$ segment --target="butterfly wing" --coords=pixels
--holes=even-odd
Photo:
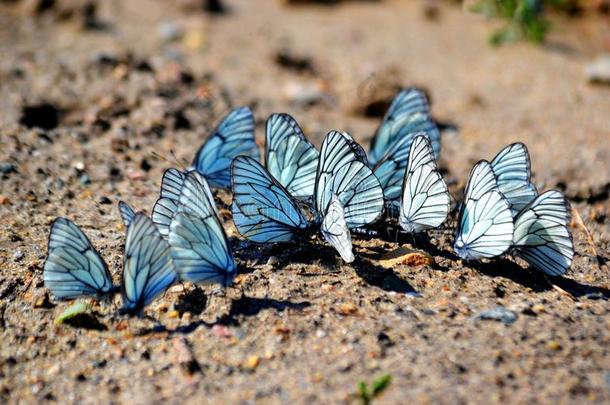
[[[321,232],[326,241],[332,245],[339,253],[345,262],[350,263],[355,260],[352,249],[351,235],[344,217],[344,208],[336,194],[332,199],[326,214],[323,219],[321,226]]]
[[[574,254],[574,249],[571,235],[568,229],[568,224],[570,220],[569,205],[564,196],[559,191],[551,190],[540,195],[525,208],[515,219],[515,226],[513,239],[514,251],[517,255],[527,261],[530,265],[547,274],[553,276],[564,274],[569,268],[572,262]]]
[[[123,304],[122,312],[131,313],[138,313],[155,298],[166,290],[176,281],[177,277],[170,251],[170,247],[166,240],[162,237],[154,223],[142,213],[137,213],[127,232],[124,265],[121,288],[122,292]]]
[[[232,206],[234,223],[240,234],[248,239],[259,243],[278,242],[286,242],[295,240],[300,231],[307,229],[309,225],[297,202],[277,180],[258,162],[252,158],[245,156],[239,156],[233,162],[232,171],[233,202]]]
[[[384,202],[382,189],[379,181],[367,164],[361,160],[355,150],[350,137],[336,131],[330,131],[323,143],[317,170],[316,182],[314,190],[314,208],[319,216],[327,211],[333,195],[336,195],[344,206],[345,220],[349,228],[357,228],[374,222],[382,214]]]
[[[126,203],[122,201],[119,201],[118,205],[120,213],[123,223],[124,224],[127,229],[135,216],[135,213],[131,207]]]
[[[160,193],[160,197],[153,206],[151,218],[153,222],[158,228],[163,237],[167,238],[171,221],[174,215],[177,211],[179,207],[178,201],[180,197],[182,188],[187,174],[175,168],[170,168],[165,171],[162,178]]]
[[[450,207],[450,198],[447,187],[436,165],[433,148],[426,134],[416,136],[411,149],[402,187],[399,223],[406,232],[413,233],[440,226],[446,220]]]
[[[202,218],[213,216],[220,218],[219,213],[210,188],[205,178],[197,172],[191,172],[186,175],[178,202],[179,206],[185,209],[185,211],[190,212]]]
[[[427,133],[430,137],[437,157],[440,152],[440,133],[437,126],[430,116],[429,105],[427,98],[423,92],[414,88],[410,88],[401,91],[397,94],[385,115],[371,143],[369,158],[370,164],[375,165],[393,144],[404,137],[414,133],[423,132]]]
[[[218,283],[224,286],[230,285],[236,272],[236,267],[229,243],[223,228],[215,214],[210,214],[206,218],[181,210],[175,216],[170,226],[169,241],[172,256],[180,279],[197,283]]]
[[[53,295],[59,298],[69,299],[84,295],[101,296],[110,293],[113,289],[112,279],[106,264],[98,253],[92,246],[85,234],[71,221],[65,218],[58,218],[52,223],[48,246],[48,256],[44,266],[43,277],[45,286],[50,290]]]
[[[484,194],[477,199],[467,199],[460,214],[454,247],[459,256],[467,260],[496,257],[507,251],[511,245],[513,232],[513,222],[509,204],[499,191],[493,190]]]
[[[499,189],[511,205],[511,209],[514,217],[518,213],[533,200],[535,199],[538,194],[536,188],[530,181],[531,175],[531,166],[529,154],[525,145],[521,143],[514,143],[501,150],[491,162],[492,169],[497,179],[497,184]]]
[[[428,161],[435,162],[435,156],[430,142],[427,136],[424,144],[419,137],[426,134],[422,133],[412,133],[400,139],[391,147],[388,150],[375,166],[373,171],[379,180],[384,192],[386,202],[396,201],[400,199],[401,189],[406,169],[409,162],[410,154],[410,150],[415,147],[418,153],[412,157],[415,159],[428,159]],[[427,162],[414,162],[410,167],[416,167],[424,164]],[[414,142],[419,139],[418,144]]]
[[[233,110],[228,114],[198,151],[192,164],[192,168],[205,176],[211,186],[219,188],[230,188],[230,169],[232,160],[239,155],[249,156],[257,160],[261,158],[254,134],[255,124],[253,115],[249,107],[241,107]]]
[[[290,194],[297,198],[310,197],[313,193],[317,164],[319,153],[315,148],[305,137],[296,120],[287,114],[272,114],[266,122],[266,132],[265,165],[270,174],[282,184]]]

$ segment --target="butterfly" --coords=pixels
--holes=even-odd
[[[510,205],[513,216],[517,214],[534,199],[538,194],[536,187],[531,182],[531,167],[529,154],[526,146],[522,143],[513,143],[500,151],[491,162],[491,165],[496,178],[499,191],[505,196]]]
[[[45,262],[43,274],[44,283],[54,296],[64,299],[69,299],[87,295],[97,297],[106,295],[114,291],[112,279],[106,264],[99,254],[93,247],[87,237],[78,226],[68,219],[59,217],[52,223],[48,245],[48,256]]]
[[[181,280],[197,283],[218,283],[227,287],[232,281],[236,272],[236,266],[228,239],[221,224],[217,209],[212,198],[206,180],[195,172],[187,174],[184,182],[179,200],[180,205],[170,224],[168,241],[171,247],[171,253],[178,275]]]
[[[319,218],[327,211],[332,199],[335,195],[343,206],[345,222],[348,228],[358,228],[370,224],[379,218],[383,212],[384,200],[383,191],[379,181],[367,164],[364,150],[347,133],[332,131],[327,134],[323,142],[318,163],[314,193],[314,209]]]
[[[258,243],[286,242],[295,241],[309,229],[310,225],[297,200],[256,160],[247,156],[239,156],[232,162],[232,176],[233,198],[232,204],[233,220],[238,232],[246,238]]]
[[[458,219],[458,226],[454,244],[454,248],[460,257],[467,260],[496,257],[506,252],[511,247],[514,227],[509,203],[498,189],[495,175],[489,162],[482,160],[477,163],[471,171],[465,193],[465,201],[462,205]]]
[[[140,314],[145,306],[151,302],[159,295],[165,291],[177,280],[177,276],[172,258],[170,254],[170,247],[168,243],[161,235],[154,223],[143,213],[137,213],[127,231],[121,289],[123,306],[120,310],[121,313]]]
[[[330,203],[321,225],[321,232],[325,240],[335,248],[345,262],[350,263],[354,261],[355,259],[352,249],[351,235],[345,219],[344,210],[344,206],[336,195],[333,195]]]
[[[355,228],[371,223],[381,215],[383,208],[383,192],[378,181],[367,164],[365,151],[347,134],[331,130],[324,140],[318,161],[314,189],[314,203],[315,219],[310,222],[301,209],[298,201],[261,165],[253,159],[241,156],[235,159],[232,167],[233,199],[232,207],[233,219],[237,229],[242,236],[259,243],[295,241],[301,237],[308,235],[315,226],[323,226],[322,234],[331,238],[337,230]],[[340,246],[340,252],[344,258],[351,258]],[[342,243],[350,236],[342,237]],[[331,204],[334,198],[336,202]]]
[[[370,164],[374,166],[384,159],[391,159],[392,149],[396,142],[406,137],[413,137],[413,133],[426,132],[430,138],[435,154],[438,157],[440,153],[440,132],[436,124],[430,115],[429,104],[427,98],[423,92],[415,88],[408,88],[399,92],[392,102],[373,138],[371,142],[368,158]],[[409,143],[403,145],[408,153]]]
[[[559,191],[551,190],[541,194],[528,204],[516,217],[513,238],[513,247],[512,252],[517,256],[523,259],[535,268],[549,275],[554,276],[564,274],[572,263],[574,252],[572,238],[568,228],[570,217],[569,205],[565,197]]]
[[[444,222],[448,215],[450,207],[450,198],[447,187],[437,167],[433,148],[428,136],[423,133],[414,138],[409,154],[407,167],[403,177],[402,190],[400,205],[399,225],[408,233],[417,233],[426,229],[438,227]]]
[[[126,228],[128,228],[130,224],[133,220],[135,216],[135,212],[128,204],[123,201],[119,201],[118,205],[120,213],[123,223]]]
[[[317,164],[319,153],[315,148],[305,137],[296,120],[287,114],[272,114],[266,123],[265,166],[269,173],[293,196],[299,198],[309,198],[313,194]]]
[[[260,160],[260,153],[254,137],[255,124],[253,115],[249,107],[240,107],[232,110],[216,128],[197,152],[189,171],[194,170],[205,176],[210,185],[215,188],[230,188],[230,169],[232,160],[239,155],[245,155]]]

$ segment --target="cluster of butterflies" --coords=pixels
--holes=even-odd
[[[450,214],[451,198],[436,162],[440,153],[440,132],[430,113],[428,100],[421,91],[411,88],[400,92],[393,101],[374,137],[369,154],[345,132],[332,131],[327,134],[319,151],[307,140],[297,122],[288,114],[272,114],[267,121],[264,165],[260,163],[260,153],[254,137],[255,122],[252,113],[247,107],[236,108],[228,114],[198,151],[191,167],[184,171],[173,168],[164,173],[159,198],[153,208],[151,217],[135,212],[123,201],[118,204],[127,232],[122,283],[123,313],[140,313],[147,304],[177,281],[229,285],[233,281],[237,265],[210,188],[232,189],[233,198],[231,208],[236,229],[245,238],[257,243],[274,243],[308,241],[318,233],[348,262],[354,261],[351,233],[370,232],[373,224],[382,220],[396,221],[405,233],[416,233],[441,226]],[[509,251],[527,261],[530,265],[551,275],[562,275],[570,266],[574,252],[568,227],[569,205],[562,193],[552,190],[539,195],[531,180],[530,161],[526,146],[517,142],[505,148],[490,162],[480,161],[472,169],[459,212],[454,248],[459,256],[467,260],[498,257]],[[104,296],[116,290],[106,264],[80,229],[68,219],[58,218],[52,225],[49,241],[49,253],[44,269],[44,283],[58,298],[72,298],[83,295]]]

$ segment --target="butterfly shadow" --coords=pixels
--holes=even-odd
[[[480,273],[492,278],[506,278],[518,284],[531,289],[536,292],[543,292],[552,289],[552,285],[549,284],[542,274],[529,271],[525,269],[518,264],[506,258],[500,258],[487,262],[476,261],[468,262],[468,266],[471,267]]]
[[[405,280],[397,276],[393,270],[377,265],[368,260],[357,257],[352,266],[357,275],[370,285],[377,287],[389,292],[406,293],[416,293],[417,291]]]
[[[486,263],[480,262],[471,263],[471,267],[483,274],[493,278],[498,277],[507,278],[514,282],[531,289],[536,292],[542,292],[551,290],[555,286],[565,291],[575,298],[601,299],[606,300],[610,299],[610,289],[584,284],[572,279],[567,278],[563,276],[547,276],[541,272],[522,267],[517,263],[507,258],[501,258]]]
[[[199,326],[205,326],[209,328],[217,324],[229,326],[236,326],[240,324],[240,317],[246,317],[255,316],[262,311],[266,309],[274,309],[280,313],[287,309],[301,310],[311,305],[308,301],[296,302],[285,300],[278,300],[270,298],[261,298],[249,297],[243,294],[239,297],[231,300],[231,306],[228,313],[219,317],[215,322],[209,322],[199,319],[185,325],[180,326],[169,333],[176,334],[189,334],[196,330]]]
[[[230,325],[234,326],[239,324],[239,318],[254,316],[266,309],[274,309],[280,313],[288,309],[298,310],[299,311],[310,306],[310,302],[307,301],[295,302],[287,300],[279,300],[271,298],[259,298],[242,295],[242,296],[232,301],[229,313],[221,317],[217,323],[225,325]]]

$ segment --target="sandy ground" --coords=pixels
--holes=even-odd
[[[357,383],[391,373],[393,381],[377,403],[434,402],[598,403],[610,401],[609,231],[610,219],[610,88],[586,83],[585,64],[610,46],[610,24],[600,16],[559,22],[545,46],[518,44],[492,50],[486,40],[493,25],[452,5],[439,2],[437,19],[425,18],[423,1],[344,2],[338,6],[288,6],[279,0],[232,1],[227,15],[213,16],[160,1],[103,2],[94,20],[82,17],[80,1],[65,2],[36,17],[30,1],[0,3],[0,199],[0,398],[8,403],[57,402],[337,403],[352,402]],[[562,278],[549,280],[508,258],[475,265],[464,263],[451,252],[451,230],[437,230],[414,244],[434,255],[436,266],[383,268],[379,258],[400,243],[375,239],[355,241],[356,263],[345,266],[331,248],[320,244],[258,247],[240,241],[226,217],[237,253],[240,274],[235,285],[219,296],[209,287],[178,286],[156,301],[141,320],[116,316],[119,300],[94,304],[96,323],[77,328],[52,322],[69,304],[49,300],[41,279],[50,222],[60,214],[78,222],[107,261],[117,284],[120,278],[124,232],[115,203],[120,199],[148,212],[157,197],[161,174],[166,167],[188,164],[205,135],[230,105],[251,104],[258,121],[257,136],[262,145],[264,120],[272,112],[291,112],[318,146],[328,129],[345,129],[366,145],[380,118],[363,116],[362,109],[398,85],[425,87],[432,99],[434,116],[460,128],[443,136],[442,166],[454,197],[458,198],[470,166],[479,158],[491,158],[503,146],[514,141],[525,141],[532,155],[534,179],[539,189],[558,188],[565,191],[590,232],[591,242],[580,225],[572,227],[577,255],[571,270]],[[475,320],[478,313],[501,305],[518,314],[514,323]],[[303,61],[294,69],[276,63],[282,48]]]

